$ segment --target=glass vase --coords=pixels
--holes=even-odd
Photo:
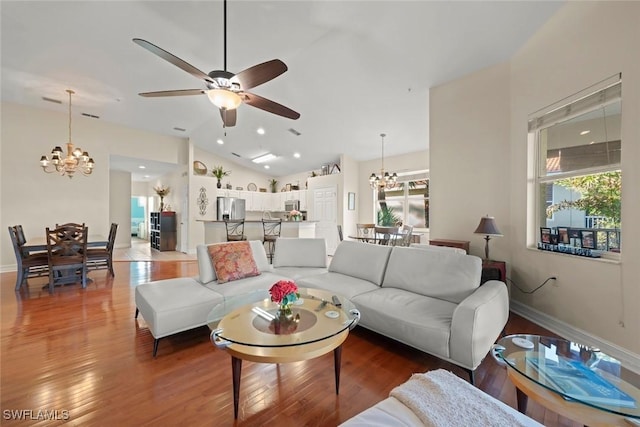
[[[293,313],[291,308],[291,304],[281,304],[278,309],[276,318],[277,317],[278,321],[282,321],[289,322],[293,320]]]

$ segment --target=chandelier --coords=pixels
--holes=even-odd
[[[63,152],[61,146],[55,146],[51,152],[52,155],[51,160],[45,155],[41,157],[40,162],[44,172],[48,173],[57,172],[62,176],[66,175],[71,179],[77,170],[86,176],[91,174],[95,163],[93,159],[89,156],[88,152],[84,151],[78,147],[75,148],[71,140],[71,95],[75,93],[73,90],[67,89],[66,91],[69,95],[69,139],[66,145],[67,151],[66,157],[63,157]]]
[[[370,184],[372,189],[382,189],[394,186],[398,178],[395,172],[391,175],[385,171],[384,166],[384,139],[387,134],[381,133],[380,135],[382,139],[382,151],[381,170],[380,175],[375,174],[377,173],[372,173],[369,179]]]

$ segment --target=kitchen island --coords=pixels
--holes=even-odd
[[[314,238],[316,235],[315,230],[317,221],[282,221],[281,233],[281,237],[287,237]],[[205,244],[219,243],[226,241],[226,229],[224,221],[212,220],[196,220],[203,223]],[[263,240],[263,228],[261,220],[245,220],[245,224],[244,233],[248,240]]]

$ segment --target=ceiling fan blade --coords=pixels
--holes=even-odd
[[[226,109],[220,109],[220,114],[225,128],[226,127],[232,127],[236,125],[237,114],[237,110],[235,109],[230,110]]]
[[[197,78],[200,79],[211,82],[211,78],[205,73],[183,60],[159,47],[145,40],[136,38],[132,41],[144,48],[176,66]]]
[[[184,90],[177,90],[161,91],[151,92],[139,93],[140,96],[147,97],[161,97],[176,96],[199,95],[207,93],[202,89],[186,89]]]
[[[299,118],[300,114],[282,105],[270,100],[251,93],[244,92],[244,102],[249,105],[272,113],[278,115],[289,118],[295,120]]]
[[[288,67],[281,60],[275,59],[248,68],[236,74],[235,77],[239,80],[243,90],[248,90],[271,80],[287,71]]]

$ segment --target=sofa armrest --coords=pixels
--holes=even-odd
[[[451,325],[450,346],[450,358],[466,368],[473,370],[480,364],[503,329],[508,319],[509,311],[509,305],[508,292],[505,283],[491,279],[482,285],[472,294],[462,301],[454,311]]]

